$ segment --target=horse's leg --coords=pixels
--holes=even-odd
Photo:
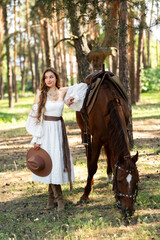
[[[104,149],[106,157],[107,165],[107,169],[108,183],[111,183],[113,180],[113,173],[112,175],[113,171],[112,173],[111,159],[111,154],[107,146],[107,145],[108,144],[104,145]]]
[[[97,170],[97,164],[100,152],[101,146],[100,142],[93,138],[91,145],[88,146],[87,162],[88,174],[87,183],[85,187],[84,192],[81,198],[81,200],[86,200],[90,199],[88,197],[92,188],[93,182],[93,177]]]

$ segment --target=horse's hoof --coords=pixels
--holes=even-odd
[[[89,198],[85,199],[81,198],[77,203],[76,205],[80,205],[84,203],[88,203],[89,202]]]
[[[77,201],[76,205],[80,205],[84,202],[80,199],[81,200]]]

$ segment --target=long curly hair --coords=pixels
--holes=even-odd
[[[49,86],[48,88],[46,84],[45,83],[45,73],[49,71],[51,71],[56,77],[56,87],[59,89],[61,87],[61,83],[60,78],[58,74],[54,68],[53,67],[49,67],[45,69],[42,75],[40,82],[39,90],[41,91],[39,104],[38,105],[38,111],[37,118],[38,122],[40,122],[40,118],[42,113],[42,110],[45,109],[45,105],[47,98],[47,93],[49,90]]]

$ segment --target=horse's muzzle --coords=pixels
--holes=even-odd
[[[124,212],[122,209],[122,212],[125,218],[130,217],[134,214],[135,210],[133,209],[134,210],[130,210],[124,209]]]
[[[135,210],[133,209],[128,209],[124,208],[120,202],[120,201],[117,202],[117,206],[120,210],[121,208],[122,213],[125,218],[130,217],[134,214]]]

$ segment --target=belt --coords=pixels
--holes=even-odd
[[[62,130],[63,144],[62,149],[63,147],[63,153],[64,167],[64,171],[69,173],[68,174],[68,175],[70,183],[70,190],[72,190],[71,172],[71,168],[70,153],[68,142],[66,131],[65,125],[62,116],[61,117],[49,116],[44,115],[44,118],[42,118],[46,121],[58,121],[60,120],[62,124]]]

